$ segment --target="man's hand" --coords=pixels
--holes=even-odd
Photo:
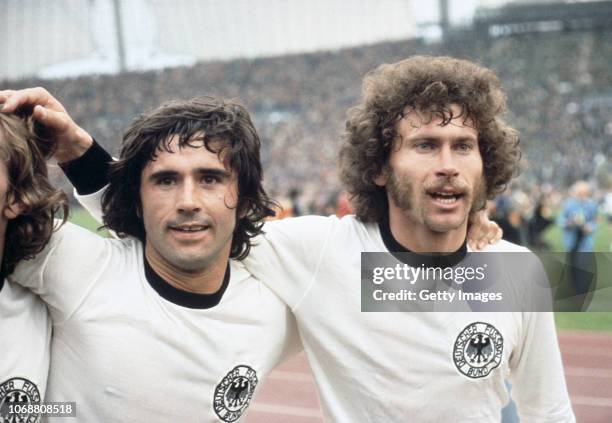
[[[1,113],[12,113],[23,107],[32,108],[32,115],[35,121],[44,126],[52,135],[57,143],[57,148],[53,157],[60,163],[64,163],[80,157],[89,149],[93,142],[92,137],[74,122],[60,102],[55,99],[48,91],[43,88],[38,87],[19,90],[8,90],[0,91],[0,104],[4,103],[0,109]]]
[[[471,218],[468,233],[468,243],[471,249],[475,251],[483,249],[487,244],[491,244],[497,242],[502,238],[503,232],[499,226],[494,222],[489,220],[486,209],[475,213]]]

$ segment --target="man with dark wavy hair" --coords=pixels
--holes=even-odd
[[[47,401],[75,401],[80,421],[119,421],[142,422],[237,421],[246,410],[261,379],[286,356],[299,348],[293,319],[285,305],[271,291],[247,273],[239,260],[248,255],[252,238],[261,232],[262,221],[270,212],[270,201],[263,189],[259,154],[260,142],[247,111],[236,103],[209,97],[167,103],[137,118],[125,133],[118,162],[113,162],[108,189],[104,198],[105,225],[121,239],[105,239],[67,223],[32,261],[20,264],[9,278],[37,293],[50,308],[54,329]],[[105,167],[111,158],[72,122],[61,105],[41,89],[32,89],[24,95],[47,99],[33,109],[36,119],[55,131],[55,138],[80,138],[86,146],[84,156]],[[87,162],[77,160],[62,165],[69,175],[89,173]],[[9,107],[15,107],[15,92],[3,93]],[[86,179],[77,189],[84,194],[95,181]],[[59,162],[65,162],[65,151],[60,151]]]
[[[20,261],[30,259],[42,250],[48,242],[54,229],[54,216],[62,210],[64,218],[67,212],[66,196],[63,192],[52,187],[48,179],[46,160],[53,151],[54,143],[35,131],[33,120],[25,113],[21,112],[7,115],[0,114],[0,227],[0,338],[1,342],[0,377],[0,421],[10,421],[17,416],[28,414],[9,409],[9,406],[36,404],[44,398],[49,367],[51,324],[45,304],[28,290],[5,279]]]

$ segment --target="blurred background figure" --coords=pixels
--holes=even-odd
[[[526,246],[528,243],[528,230],[527,226],[529,210],[529,199],[523,191],[515,189],[505,194],[499,196],[496,200],[493,209],[492,219],[501,227],[504,233],[503,239],[516,244]]]
[[[611,240],[608,249],[608,251],[612,252],[612,188],[610,188],[605,195],[604,198],[602,210],[609,227],[609,231]]]
[[[294,188],[290,190],[288,195],[292,210],[292,215],[293,217],[297,217],[303,215],[302,210],[300,203],[300,200],[301,192],[298,188]]]
[[[338,195],[336,203],[336,213],[335,211],[336,216],[341,217],[348,215],[353,213],[353,209],[350,202],[349,194],[345,191],[341,191]]]
[[[570,197],[564,201],[558,219],[558,224],[563,230],[563,240],[565,248],[569,252],[585,252],[592,251],[593,247],[593,234],[597,226],[598,208],[597,202],[592,199],[590,186],[587,182],[580,180],[575,183],[569,190]]]
[[[543,236],[545,231],[554,223],[554,209],[553,189],[550,185],[546,184],[539,189],[534,189],[532,196],[534,205],[532,215],[528,223],[528,232],[529,244],[535,251],[547,251],[552,249]]]
[[[587,254],[593,250],[593,235],[597,226],[598,210],[598,203],[592,199],[590,185],[585,181],[579,180],[569,190],[570,197],[563,203],[558,218],[558,224],[563,230],[563,240],[565,248],[568,253],[568,262],[570,266],[571,281],[576,295],[576,301],[583,303],[593,280],[594,274],[588,270],[595,270],[594,256]]]

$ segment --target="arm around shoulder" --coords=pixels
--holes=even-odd
[[[31,290],[42,298],[49,308],[54,321],[63,320],[70,316],[91,286],[95,281],[108,260],[110,255],[109,241],[95,234],[73,224],[66,223],[52,235],[51,239],[47,245],[41,252],[31,259],[21,261],[8,279]]]
[[[316,273],[333,228],[334,223],[338,221],[335,217],[307,216],[265,223],[264,234],[254,239],[254,245],[244,263],[248,271],[268,286],[284,301],[293,308],[302,297]]]

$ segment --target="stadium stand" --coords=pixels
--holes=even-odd
[[[264,144],[263,151],[267,187],[276,195],[284,194],[299,186],[305,203],[312,203],[311,212],[337,195],[339,187],[335,171],[338,139],[342,131],[345,110],[356,102],[360,94],[360,81],[365,73],[381,63],[395,61],[413,54],[443,54],[473,59],[497,71],[508,94],[510,111],[508,120],[520,129],[526,161],[521,181],[529,185],[546,183],[563,190],[577,179],[593,180],[597,169],[595,165],[611,155],[612,141],[612,30],[595,29],[586,31],[571,31],[528,33],[490,39],[472,30],[464,31],[443,42],[430,44],[420,40],[385,43],[337,51],[259,59],[201,63],[194,66],[156,71],[49,81],[30,79],[1,83],[14,88],[43,85],[58,97],[72,113],[76,120],[113,152],[118,147],[121,132],[134,117],[168,99],[210,94],[240,99],[253,113]]]

